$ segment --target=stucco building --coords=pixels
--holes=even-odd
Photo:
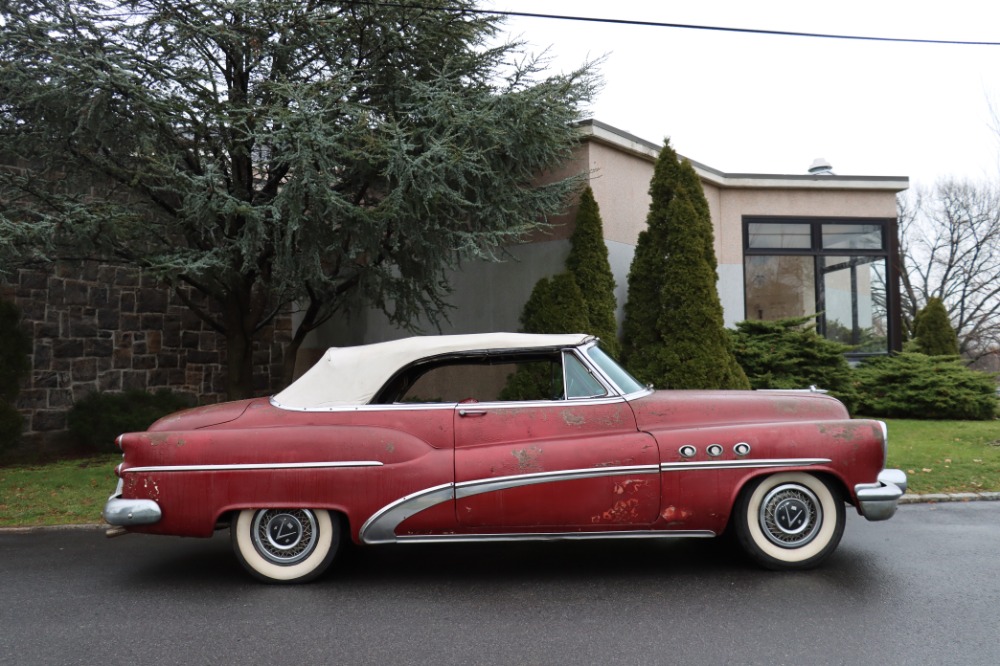
[[[834,175],[827,167],[797,175],[728,174],[691,160],[704,188],[713,221],[719,280],[718,287],[727,327],[745,319],[771,319],[820,313],[819,328],[825,336],[859,346],[859,354],[884,352],[901,347],[897,254],[896,194],[909,186],[907,177]],[[620,309],[626,300],[627,276],[639,233],[644,227],[650,201],[648,190],[660,146],[595,120],[580,123],[582,141],[573,158],[556,177],[585,171],[600,208]],[[510,249],[511,259],[501,264],[471,263],[452,279],[454,310],[442,333],[517,330],[519,314],[537,280],[563,271],[575,212],[571,209],[546,232]],[[375,342],[407,335],[389,326],[379,312],[371,311],[326,325],[301,351],[300,366],[306,366],[327,346]]]

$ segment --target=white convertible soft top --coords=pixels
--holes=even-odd
[[[443,354],[478,351],[554,348],[575,346],[593,338],[586,334],[545,335],[512,333],[484,333],[478,334],[415,337],[354,347],[330,348],[316,364],[287,388],[272,397],[271,402],[278,407],[288,409],[317,409],[369,403],[380,388],[399,370],[414,361]]]

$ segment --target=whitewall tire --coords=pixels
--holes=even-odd
[[[301,583],[314,579],[325,571],[336,555],[341,539],[341,523],[327,511],[312,509],[270,509],[244,510],[237,514],[231,525],[231,539],[236,556],[247,570],[258,579],[272,583]]]
[[[750,483],[742,492],[735,507],[733,519],[737,539],[750,557],[766,568],[777,570],[804,569],[815,566],[825,559],[835,550],[841,539],[846,521],[844,503],[838,488],[821,478],[805,473],[795,472],[775,474]]]

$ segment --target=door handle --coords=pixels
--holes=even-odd
[[[460,417],[478,417],[485,416],[488,412],[485,410],[474,410],[460,409],[458,413]]]

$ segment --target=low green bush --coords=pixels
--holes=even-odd
[[[164,390],[155,393],[134,390],[121,393],[91,393],[76,403],[67,416],[69,431],[83,451],[99,453],[114,450],[114,440],[121,433],[145,430],[156,420],[170,413],[193,406],[193,402],[190,398]]]
[[[13,449],[20,440],[23,426],[23,418],[16,408],[5,402],[0,399],[0,453]]]
[[[737,331],[731,331],[735,355],[754,389],[804,389],[814,386],[827,390],[853,411],[857,401],[851,369],[844,355],[852,347],[820,337],[811,323],[815,315],[771,321],[745,321],[737,323]]]
[[[30,370],[31,339],[21,326],[20,312],[16,305],[7,301],[0,300],[0,453],[13,449],[20,442],[23,424],[23,419],[14,406],[23,381]]]
[[[998,403],[995,379],[990,374],[969,369],[953,356],[933,356],[912,352],[906,352],[896,355],[868,359],[854,370],[855,383],[858,393],[858,412],[868,416],[922,419],[989,420],[997,417]]]

